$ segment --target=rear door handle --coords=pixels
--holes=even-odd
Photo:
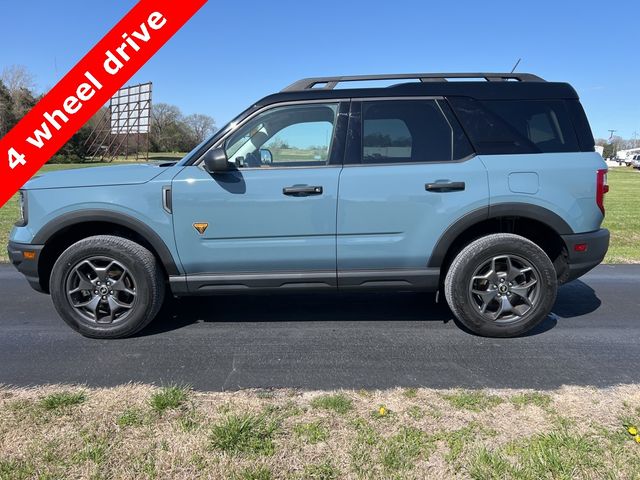
[[[465,182],[437,182],[435,183],[429,183],[425,184],[425,190],[433,192],[441,192],[443,193],[448,192],[461,191],[465,190]]]
[[[321,186],[295,185],[294,186],[288,187],[283,188],[283,194],[285,195],[303,197],[301,196],[320,195],[323,193],[323,187]]]

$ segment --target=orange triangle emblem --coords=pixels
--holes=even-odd
[[[208,227],[208,223],[194,223],[193,225],[195,229],[199,232],[200,235],[203,235]]]

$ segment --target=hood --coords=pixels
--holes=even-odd
[[[142,164],[114,165],[49,172],[35,177],[26,183],[23,189],[31,190],[36,189],[68,188],[73,187],[86,187],[120,185],[130,185],[146,183],[154,178],[164,171],[164,167],[173,165],[173,163],[146,163]]]

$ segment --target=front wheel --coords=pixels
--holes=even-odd
[[[490,337],[511,337],[520,335],[532,329],[546,318],[554,305],[557,293],[557,275],[551,260],[541,248],[526,238],[512,234],[493,234],[481,238],[471,243],[458,254],[451,265],[445,279],[445,295],[452,312],[461,323],[475,333]]]
[[[132,335],[146,326],[157,314],[162,304],[165,292],[165,282],[156,258],[149,250],[134,242],[120,237],[103,235],[86,238],[72,245],[60,255],[53,268],[50,283],[50,291],[55,308],[64,321],[76,331],[89,338],[122,338]]]

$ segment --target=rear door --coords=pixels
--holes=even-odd
[[[292,286],[308,284],[335,288],[336,272],[336,217],[338,178],[342,163],[347,114],[340,115],[340,108],[348,109],[348,103],[343,106],[338,102],[310,103],[276,106],[254,116],[223,141],[228,158],[237,168],[226,173],[210,174],[200,166],[189,166],[177,175],[172,186],[175,236],[181,262],[188,276],[189,287],[192,292],[212,290]]]
[[[340,288],[360,288],[388,286],[411,289],[431,288],[438,283],[438,269],[427,268],[432,250],[443,233],[449,226],[469,212],[487,207],[489,194],[486,169],[474,152],[446,102],[436,98],[408,99],[369,99],[352,102],[346,159],[340,179],[337,226],[338,281]]]

